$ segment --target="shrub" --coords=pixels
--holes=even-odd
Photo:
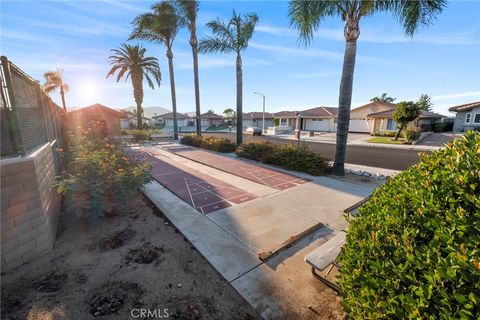
[[[410,142],[415,141],[419,139],[421,135],[421,129],[418,127],[412,124],[409,124],[407,128],[404,130],[403,135],[408,142]]]
[[[281,145],[274,145],[269,142],[263,141],[253,141],[242,144],[237,150],[237,155],[249,159],[260,161],[265,163],[277,165],[286,169],[305,172],[316,176],[325,174],[328,169],[328,162],[317,153],[311,150],[306,146],[297,147],[293,144]]]
[[[259,161],[266,163],[273,163],[274,152],[275,148],[273,144],[267,141],[257,140],[259,141],[253,141],[246,143],[242,144],[237,150],[237,155],[244,158]]]
[[[375,136],[379,136],[394,137],[396,133],[396,131],[394,130],[386,130],[384,131],[374,131],[373,135]]]
[[[342,265],[338,283],[343,297],[343,304],[350,319],[477,319],[480,315],[480,152],[480,134],[469,132],[462,138],[449,143],[445,148],[430,154],[422,154],[420,163],[402,172],[374,192],[371,199],[359,209],[360,214],[350,224],[346,242],[339,257]]]
[[[95,140],[82,137],[72,138],[70,145],[68,170],[57,184],[58,192],[64,196],[64,201],[67,212],[72,212],[82,217],[95,216],[103,216],[108,213],[124,213],[131,209],[129,205],[139,194],[143,185],[151,180],[147,165],[138,165],[127,157],[123,151],[113,144],[109,144],[104,140]]]
[[[201,139],[203,139],[199,136],[195,134],[193,134],[183,135],[180,141],[183,144],[189,145],[197,147],[200,147]]]
[[[209,137],[201,137],[194,134],[189,134],[191,135],[186,135],[181,138],[181,143],[184,144],[207,149],[219,152],[225,152],[223,153],[232,152],[236,150],[236,146],[231,140],[223,138]]]
[[[452,131],[453,127],[453,122],[449,122],[451,123],[444,123],[446,124],[440,123],[434,124],[432,130],[434,132],[443,132]]]

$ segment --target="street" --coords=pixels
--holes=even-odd
[[[395,149],[365,146],[347,146],[346,161],[348,163],[397,170],[403,170],[415,164],[419,161],[418,150]],[[301,144],[306,143],[311,149],[316,151],[329,160],[333,160],[335,153],[335,144],[315,142],[307,142],[302,140]],[[244,135],[244,141],[259,140],[266,140],[276,144],[282,144],[295,143],[295,141],[269,136],[248,136]],[[235,133],[211,133],[203,132],[202,136],[210,136],[228,138],[235,142]]]

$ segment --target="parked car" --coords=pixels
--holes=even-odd
[[[260,128],[256,127],[249,127],[246,129],[246,133],[247,135],[251,135],[253,136],[258,135],[258,136],[262,135],[262,130]]]

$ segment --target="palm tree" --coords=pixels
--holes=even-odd
[[[109,57],[110,63],[112,67],[108,73],[107,78],[119,70],[116,81],[119,82],[124,76],[126,82],[130,76],[132,82],[134,98],[137,106],[137,123],[138,127],[142,127],[142,121],[143,113],[142,106],[144,94],[143,93],[143,78],[145,78],[150,88],[154,89],[154,80],[160,87],[161,77],[161,73],[157,58],[153,57],[145,57],[146,49],[138,45],[133,46],[123,43],[120,48],[110,50],[115,54]]]
[[[350,115],[353,79],[355,64],[357,40],[360,34],[359,25],[361,18],[383,11],[390,12],[402,23],[406,36],[413,36],[416,32],[420,25],[429,25],[446,5],[446,0],[417,0],[413,1],[399,0],[384,0],[372,1],[350,0],[315,1],[293,0],[289,2],[289,14],[291,26],[299,31],[300,40],[307,45],[314,36],[314,32],[318,29],[323,19],[330,17],[339,17],[345,22],[344,33],[346,43],[339,94],[339,108],[335,159],[332,173],[339,175],[344,175],[344,165]]]
[[[55,91],[56,89],[60,89],[60,93],[62,101],[62,103],[64,111],[67,111],[66,107],[65,98],[65,93],[68,92],[69,88],[68,84],[64,83],[63,80],[63,74],[62,76],[63,71],[62,69],[58,69],[55,71],[48,71],[44,73],[44,77],[45,81],[43,88],[46,92],[48,94]]]
[[[397,99],[395,98],[389,97],[387,93],[382,93],[382,95],[380,97],[376,96],[369,100],[372,102],[383,102],[392,103]]]
[[[197,15],[199,8],[199,2],[195,0],[175,0],[174,3],[177,7],[177,11],[182,21],[182,25],[187,26],[190,33],[190,38],[189,42],[192,49],[193,62],[194,80],[195,93],[196,115],[196,124],[197,135],[201,136],[201,120],[200,97],[199,81],[198,66],[198,43],[196,33],[196,23]]]
[[[253,35],[259,17],[254,13],[249,13],[244,15],[236,14],[234,9],[232,17],[228,23],[219,20],[218,18],[207,23],[207,27],[209,27],[214,35],[200,41],[199,50],[203,53],[236,53],[236,72],[237,114],[237,145],[241,144],[243,139],[242,122],[243,85],[242,65],[241,52],[245,50],[248,46],[249,41]]]
[[[134,20],[133,23],[135,27],[128,40],[135,39],[140,39],[162,44],[166,46],[166,57],[168,58],[172,106],[174,127],[174,140],[178,139],[177,111],[176,104],[176,96],[173,61],[173,53],[172,49],[174,40],[181,24],[181,20],[175,8],[170,1],[164,1],[153,4],[150,12],[138,15]]]

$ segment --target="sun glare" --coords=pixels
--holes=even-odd
[[[80,91],[84,99],[91,99],[96,98],[97,94],[98,93],[97,88],[93,82],[83,82],[80,87]]]

